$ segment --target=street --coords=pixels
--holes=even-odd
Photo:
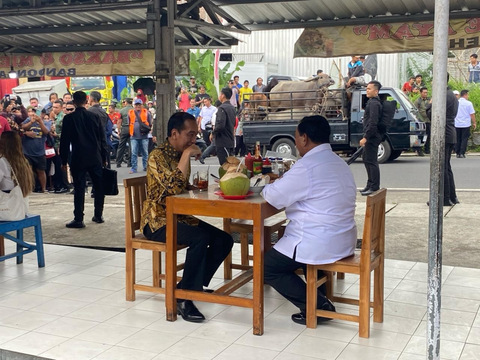
[[[430,165],[430,156],[420,157],[413,155],[403,155],[394,161],[380,165],[381,177],[381,186],[390,189],[422,189],[427,190],[429,187]],[[454,154],[451,161],[455,179],[457,190],[480,190],[480,156],[471,155],[464,159],[457,159]],[[350,166],[358,188],[364,187],[366,180],[366,171],[360,158]],[[130,169],[123,163],[122,168],[118,169],[118,180],[120,184],[124,178],[138,176],[145,173],[141,171],[137,174],[132,175],[128,173]],[[210,165],[210,172],[218,176],[218,169],[219,165],[216,157],[212,157],[206,160],[206,165]],[[198,162],[192,160],[192,173],[199,166],[203,166]]]

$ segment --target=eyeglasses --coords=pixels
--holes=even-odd
[[[67,108],[64,110],[69,111],[73,111],[76,109],[74,108]]]

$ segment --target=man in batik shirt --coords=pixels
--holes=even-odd
[[[189,184],[190,172],[190,158],[194,157],[198,159],[202,152],[195,144],[198,128],[195,118],[188,113],[178,112],[171,116],[168,123],[168,137],[165,142],[151,152],[148,159],[147,172],[147,198],[144,203],[141,222],[141,229],[148,240],[166,242],[166,200],[168,196],[178,195],[185,191],[194,188]],[[208,285],[216,271],[229,253],[233,245],[233,239],[229,234],[192,216],[178,216],[177,233],[177,244],[188,246],[182,280],[178,283],[177,288],[181,289],[203,291],[203,287]],[[205,318],[190,300],[177,300],[177,308],[184,320],[194,322],[202,322]]]

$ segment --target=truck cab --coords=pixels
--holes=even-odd
[[[107,106],[113,98],[112,89],[114,86],[114,84],[110,77],[98,76],[94,76],[90,77],[74,77],[70,78],[70,84],[69,89],[71,93],[78,91],[84,91],[88,96],[91,91],[97,91],[101,94],[102,98],[100,103],[103,107]]]

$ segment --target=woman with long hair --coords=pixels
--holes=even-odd
[[[0,190],[9,192],[16,186],[12,178],[12,169],[24,197],[26,197],[32,192],[34,185],[34,179],[32,170],[30,165],[24,156],[22,150],[22,144],[20,136],[14,132],[11,131],[5,132],[0,136]]]

